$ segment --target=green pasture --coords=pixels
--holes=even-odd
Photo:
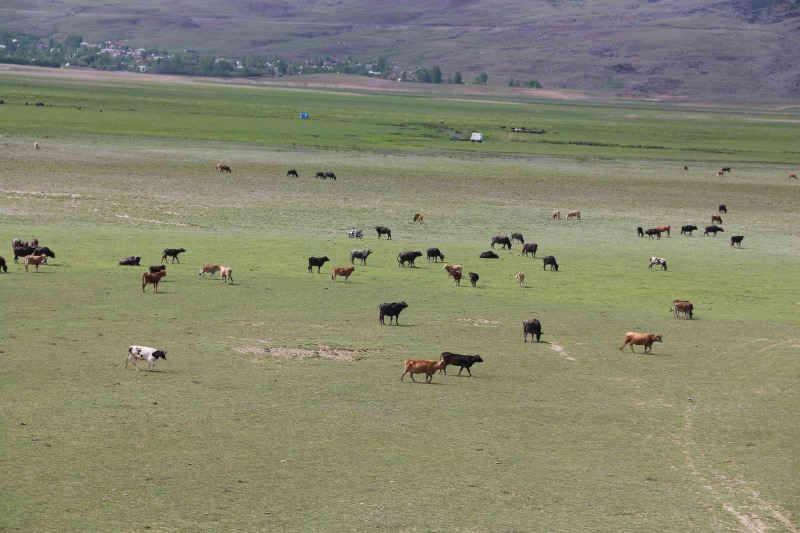
[[[785,177],[796,168],[799,135],[791,117],[739,109],[727,113],[671,107],[469,102],[423,97],[160,85],[81,84],[0,76],[0,236],[10,268],[0,279],[4,315],[0,337],[0,531],[208,531],[717,531],[796,530],[800,511],[798,414],[800,186]],[[405,358],[436,358],[444,351],[483,355],[471,378],[436,374],[431,385],[399,381]],[[541,260],[521,257],[518,245],[495,261],[477,259],[493,235],[517,231],[559,260],[561,272],[543,272]],[[397,253],[439,246],[449,260],[481,275],[478,288],[453,286],[439,265],[420,259],[415,269],[397,267]],[[140,288],[141,268],[117,266],[122,256],[141,255],[143,267],[158,263],[165,247],[187,248],[155,294]],[[35,237],[57,254],[37,275],[10,261],[10,239]],[[168,353],[152,373],[122,368],[130,343],[163,347]],[[662,332],[665,341],[648,354],[618,351],[625,331]],[[542,138],[629,146],[548,144],[533,136],[516,139],[498,129],[503,125],[535,125],[555,132]],[[347,265],[353,248],[373,248],[373,256],[346,282],[331,283],[330,267]],[[437,123],[485,131],[491,140],[482,145],[448,141]],[[397,327],[378,325],[377,304],[402,299],[409,303]],[[235,270],[233,286],[196,276],[206,262],[222,262]],[[703,238],[702,230],[719,203],[728,203],[724,235]],[[543,343],[522,343],[521,322],[532,317],[543,321]],[[675,320],[667,308],[676,297],[695,302],[696,320]],[[636,226],[673,225],[673,234],[658,241],[637,238]],[[550,220],[552,209],[582,209],[582,221]],[[305,272],[309,255],[330,256],[322,274]],[[668,258],[668,272],[647,270],[652,255]],[[702,228],[694,237],[680,237],[679,226],[690,222]],[[391,226],[394,240],[376,239],[374,225]],[[317,169],[337,172],[337,182],[312,179]],[[719,164],[732,162],[733,174],[717,179]],[[364,228],[364,240],[347,239],[348,228]],[[746,235],[742,249],[730,248],[728,237]],[[234,171],[220,176],[213,168],[221,160]],[[521,290],[512,277],[520,270],[528,276]],[[313,113],[308,123],[294,118],[300,109]],[[410,222],[416,211],[425,214],[425,225]],[[335,358],[284,356],[320,352]],[[300,171],[300,179],[284,177],[290,167]]]

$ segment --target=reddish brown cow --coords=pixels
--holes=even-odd
[[[445,361],[443,360],[436,361],[430,360],[416,360],[410,359],[405,361],[404,372],[400,380],[403,381],[406,374],[410,374],[413,382],[414,380],[415,383],[414,374],[426,374],[426,383],[431,383],[433,374],[445,367]]]
[[[630,345],[631,351],[635,353],[633,346],[636,345],[645,345],[645,353],[651,351],[653,343],[658,342],[662,342],[662,334],[643,333],[627,332],[624,338],[624,343],[620,348],[620,352],[628,345]]]
[[[567,218],[568,220],[574,218],[578,219],[576,220],[581,220],[581,214],[580,210],[572,210],[567,214]]]
[[[670,234],[671,226],[667,225],[660,225],[653,229],[661,233],[665,233],[669,236],[668,237],[672,236]]]
[[[455,265],[445,264],[443,268],[443,270],[447,271],[448,273],[448,277],[452,277],[454,271],[459,271],[460,273],[463,269],[463,265]]]
[[[717,223],[721,224],[723,223],[722,219],[720,215],[716,214],[711,216],[711,223]]]
[[[162,270],[154,273],[149,272],[145,272],[142,276],[142,291],[145,292],[145,288],[147,284],[152,284],[154,287],[154,292],[157,293],[158,291],[158,285],[161,279],[167,275],[166,271]]]
[[[462,271],[460,270],[455,270],[450,273],[454,281],[455,285],[460,287],[460,283],[462,278]]]
[[[415,213],[413,221],[416,223],[423,223],[424,221],[424,216],[420,213]]]
[[[798,178],[797,174],[793,173],[789,175],[789,179],[793,179],[798,180]]]
[[[332,273],[331,277],[334,283],[339,275],[340,276],[344,277],[346,282],[354,271],[355,268],[351,266],[352,267],[334,267]]]

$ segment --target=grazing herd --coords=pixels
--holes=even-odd
[[[726,232],[721,225],[723,221],[721,214],[728,213],[727,205],[723,203],[718,205],[718,213],[712,214],[710,218],[711,224],[704,227],[703,236],[713,235],[715,238],[719,232]],[[661,239],[661,234],[665,232],[669,238],[670,234],[670,226],[658,226],[645,231],[640,225],[637,229],[637,233],[640,238],[646,235],[651,239]],[[693,232],[698,230],[697,225],[688,224],[681,226],[681,235],[686,236],[693,236]],[[741,235],[731,236],[730,243],[731,247],[741,247],[744,236]],[[720,176],[724,172],[730,172],[730,168],[726,167],[720,171]],[[662,269],[666,270],[666,264],[665,262]],[[651,262],[651,269],[653,265]]]

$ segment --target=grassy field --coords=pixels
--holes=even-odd
[[[796,115],[574,104],[465,102],[431,98],[229,88],[49,82],[0,76],[0,239],[9,259],[11,239],[37,237],[58,255],[36,275],[13,263],[0,279],[5,314],[0,339],[0,530],[110,530],[705,531],[797,531],[800,510],[798,409],[800,186],[785,177],[798,168]],[[483,355],[470,377],[436,375],[431,386],[399,381],[404,358],[436,358],[444,350]],[[397,252],[433,247],[482,277],[477,289],[452,286],[438,264],[398,269]],[[556,255],[562,271],[543,273],[540,259],[520,258],[518,245],[495,262],[476,258],[494,234],[516,231],[539,244],[540,255]],[[720,202],[729,205],[721,237],[638,239],[635,226],[706,224]],[[157,264],[164,247],[186,247],[181,264],[169,265],[161,295],[139,289],[142,269],[117,266],[121,256],[142,255],[144,265]],[[153,373],[122,369],[128,344],[160,346],[169,353]],[[651,356],[617,351],[628,330],[663,333]],[[351,248],[375,250],[348,282],[330,283],[329,266],[347,264]],[[398,327],[377,325],[377,304],[402,298],[409,303]],[[488,133],[484,145],[448,141],[438,122]],[[205,261],[233,266],[235,285],[196,279]],[[541,344],[522,343],[521,321],[540,318],[546,333]],[[696,320],[675,320],[667,308],[675,297],[696,302]],[[542,126],[553,134],[514,138],[501,125]],[[550,221],[551,209],[582,209],[583,221]],[[309,254],[332,257],[323,274],[305,272]],[[652,254],[668,258],[669,272],[647,270]],[[372,225],[390,225],[395,240],[376,240]],[[311,178],[316,170],[334,170],[337,183]],[[363,242],[346,238],[353,225],[366,229]],[[742,250],[729,248],[728,236],[745,234]],[[231,176],[214,172],[218,160],[232,165]],[[721,180],[715,170],[728,162],[735,172]],[[527,287],[517,289],[513,274],[526,271]],[[425,213],[426,225],[411,224],[414,212]],[[294,118],[301,109],[313,113],[309,123]],[[298,168],[301,178],[285,178],[288,168]],[[541,139],[594,144],[548,144]]]

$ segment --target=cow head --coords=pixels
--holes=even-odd
[[[407,308],[408,306],[408,305],[405,301],[402,301],[398,302],[399,306],[403,309]]]
[[[321,262],[326,262],[330,260],[327,256],[325,256],[321,258]]]
[[[471,356],[473,362],[478,363],[483,362],[483,360],[480,355],[473,355],[475,356]]]
[[[153,352],[154,359],[155,358],[156,359],[160,358],[166,360],[166,351],[161,350],[157,350]]]
[[[657,342],[661,343],[662,341],[662,336],[661,334],[657,334],[653,336],[653,342]]]

